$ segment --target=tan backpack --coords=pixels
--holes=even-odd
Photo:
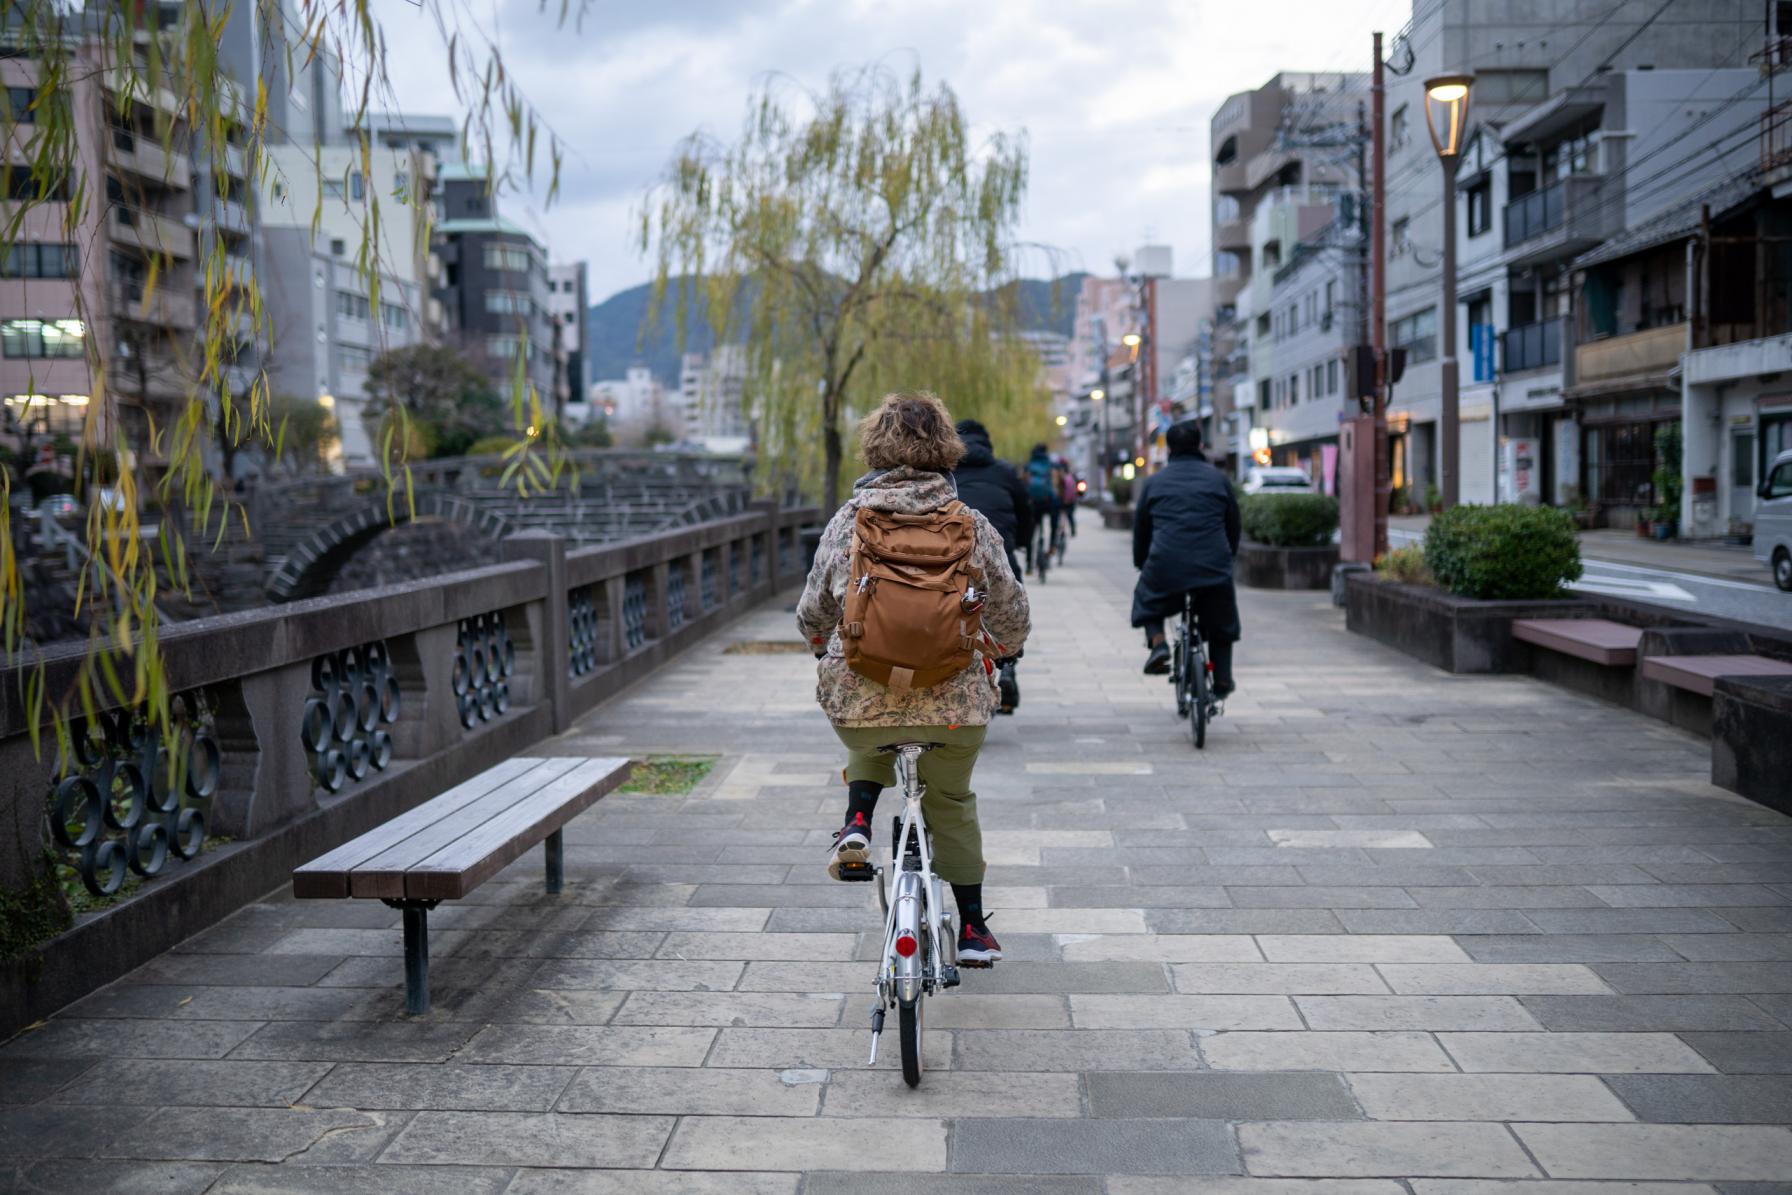
[[[974,585],[980,596],[985,575],[974,563],[975,515],[960,501],[939,510],[916,515],[859,508],[856,515],[846,598],[840,630],[847,667],[899,694],[944,682],[972,664],[981,621],[977,611],[964,609],[965,592]]]

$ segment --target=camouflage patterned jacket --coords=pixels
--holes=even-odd
[[[848,669],[838,631],[849,577],[852,530],[859,506],[911,514],[940,509],[957,498],[949,476],[900,467],[864,477],[824,530],[797,612],[798,629],[811,642],[827,638],[827,652],[818,665],[817,700],[831,721],[842,726],[938,726],[987,724],[995,712],[997,696],[980,654],[971,666],[944,682],[897,698],[885,687]],[[1010,571],[1001,537],[981,514],[976,514],[975,564],[985,571],[987,596],[982,618],[987,631],[1009,652],[1018,651],[1030,630],[1027,595]]]

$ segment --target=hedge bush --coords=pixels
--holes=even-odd
[[[1532,600],[1559,597],[1563,586],[1583,575],[1573,515],[1562,509],[1504,504],[1492,506],[1458,506],[1435,515],[1426,532],[1424,552],[1426,564],[1438,583],[1458,596],[1491,600]]]
[[[1339,504],[1337,498],[1315,494],[1284,494],[1259,493],[1245,496],[1241,502],[1241,517],[1244,537],[1264,545],[1291,547],[1322,546],[1329,543],[1339,524]]]

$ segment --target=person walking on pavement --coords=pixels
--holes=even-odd
[[[860,425],[861,451],[870,469],[826,526],[797,609],[797,627],[818,653],[817,698],[847,754],[845,820],[835,836],[827,871],[836,880],[869,862],[874,808],[883,789],[896,783],[893,758],[881,748],[914,740],[935,744],[918,762],[936,875],[951,885],[960,916],[959,964],[985,965],[1002,957],[981,908],[985,859],[971,775],[997,703],[987,652],[990,637],[1006,651],[1019,650],[1030,630],[1027,596],[1009,568],[1003,540],[988,519],[958,500],[950,476],[965,450],[941,401],[927,392],[890,394]]]
[[[1169,462],[1141,484],[1134,503],[1133,560],[1140,572],[1133,599],[1130,625],[1144,629],[1150,651],[1143,670],[1150,676],[1169,672],[1170,650],[1165,637],[1165,621],[1181,612],[1185,594],[1191,598],[1200,633],[1210,646],[1214,675],[1214,695],[1222,700],[1234,690],[1233,645],[1241,636],[1232,567],[1241,537],[1240,509],[1229,478],[1203,457],[1200,425],[1193,420],[1176,423],[1166,433]]]

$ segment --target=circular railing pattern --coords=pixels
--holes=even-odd
[[[375,642],[319,656],[312,663],[313,694],[306,701],[300,732],[301,742],[312,757],[313,776],[327,792],[339,792],[350,779],[360,781],[372,770],[383,770],[393,758],[393,739],[387,728],[399,719],[402,692],[385,642]]]
[[[700,594],[704,609],[713,609],[720,603],[719,586],[719,562],[716,554],[718,549],[711,549],[703,553],[701,561],[700,576]]]
[[[687,619],[686,608],[686,584],[685,569],[679,564],[675,563],[669,570],[668,591],[668,621],[671,628],[681,627]]]
[[[597,665],[599,634],[599,624],[597,610],[588,587],[572,591],[568,596],[570,672],[574,677],[592,673]]]
[[[628,649],[633,650],[644,645],[647,639],[647,598],[645,580],[638,575],[631,575],[625,582],[622,610],[625,642]]]
[[[73,728],[74,765],[57,780],[51,805],[50,830],[55,843],[75,854],[73,864],[87,890],[100,897],[118,892],[129,872],[148,878],[161,872],[171,855],[187,860],[199,853],[205,838],[206,817],[203,805],[218,789],[222,754],[212,733],[210,716],[196,695],[178,695],[172,700],[173,749],[133,710],[109,712]]]
[[[468,729],[508,711],[511,699],[509,681],[515,670],[515,648],[499,611],[460,621],[452,674],[452,688],[456,698],[459,717],[464,728]]]

